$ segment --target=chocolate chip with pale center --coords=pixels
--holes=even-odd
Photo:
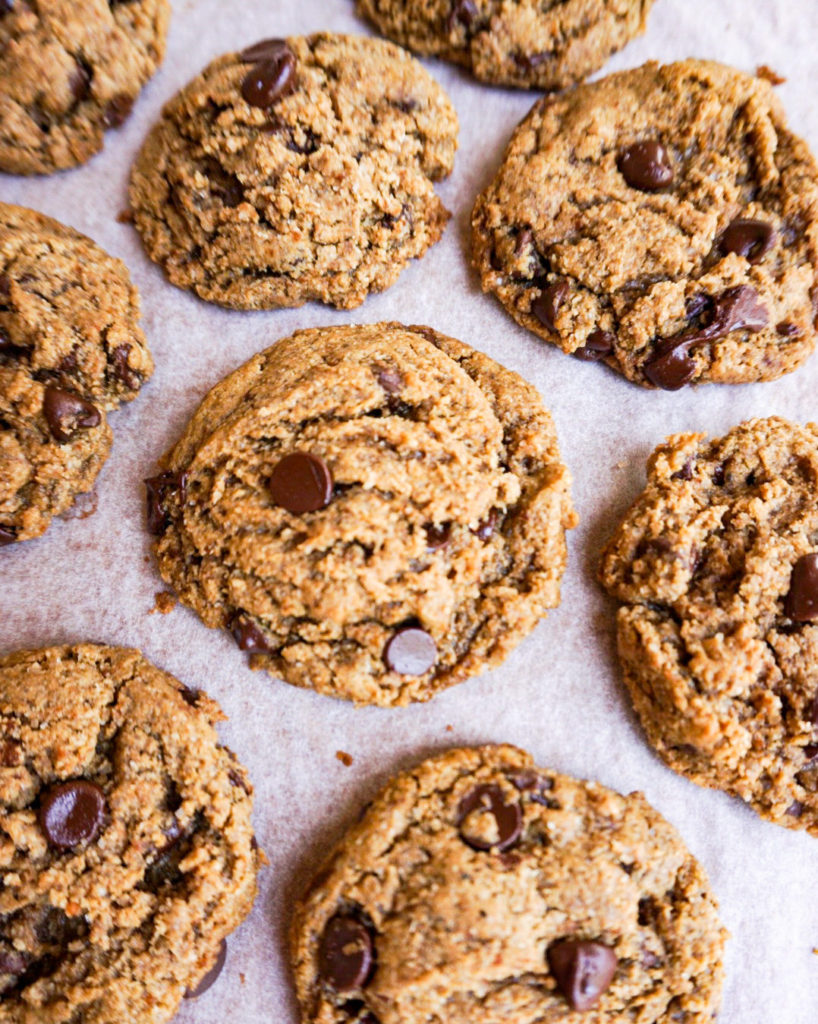
[[[784,602],[784,610],[786,615],[794,621],[809,622],[818,620],[818,552],[801,556],[793,567],[790,580],[790,587]]]
[[[595,362],[603,360],[614,352],[615,342],[615,335],[608,331],[597,329],[588,336],[585,345],[574,351],[573,355],[580,360]]]
[[[79,779],[52,786],[42,798],[38,814],[39,824],[50,845],[63,850],[72,848],[95,839],[102,828],[107,806],[103,791],[94,783]]]
[[[285,456],[275,465],[268,481],[268,490],[274,502],[288,511],[296,514],[315,511],[327,506],[332,498],[333,490],[333,480],[331,472],[325,461],[319,456],[306,452],[297,451]]]
[[[281,39],[268,39],[246,49],[239,55],[242,62],[254,64],[243,80],[241,87],[241,95],[251,105],[267,110],[278,100],[292,92],[295,86],[296,57],[285,41]]]
[[[559,311],[570,295],[570,286],[566,279],[559,279],[549,284],[543,286],[539,296],[531,303],[531,310],[534,316],[550,331],[557,333],[556,318]]]
[[[612,982],[618,963],[616,955],[611,948],[599,942],[565,939],[551,944],[547,951],[548,964],[558,988],[573,1009],[583,1011],[593,1008]]]
[[[617,162],[618,169],[630,186],[641,191],[654,192],[668,187],[673,183],[675,175],[672,160],[668,151],[658,140],[645,140],[633,144],[620,152]]]
[[[92,404],[73,392],[48,385],[45,390],[43,401],[43,411],[51,433],[54,439],[61,443],[70,442],[80,430],[92,429],[101,423],[100,411]]]
[[[346,992],[362,988],[369,979],[374,961],[373,941],[368,928],[360,921],[350,915],[338,914],[330,920],[321,938],[318,953],[318,968],[322,980],[337,992]]]
[[[719,247],[724,254],[734,253],[745,258],[751,263],[758,263],[761,259],[774,245],[776,234],[771,224],[758,219],[736,218],[724,231],[719,241]]]
[[[421,676],[433,667],[437,658],[437,648],[434,640],[429,633],[418,627],[407,627],[396,632],[384,648],[384,659],[389,669],[398,674],[412,676]]]
[[[227,950],[227,945],[226,940],[222,940],[215,963],[199,982],[194,989],[186,991],[184,998],[189,999],[194,999],[198,998],[211,988],[218,978],[222,971],[226,962]]]
[[[483,851],[492,850],[499,852],[507,849],[519,840],[522,827],[522,812],[519,801],[512,799],[507,802],[502,788],[496,784],[484,784],[476,787],[461,800],[458,813],[458,829],[461,839],[474,849]]]

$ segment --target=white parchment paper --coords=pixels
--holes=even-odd
[[[507,740],[530,750],[540,763],[626,791],[639,789],[679,830],[709,872],[730,932],[722,1024],[815,1024],[818,1009],[818,840],[763,822],[736,800],[697,787],[665,768],[646,745],[619,681],[613,639],[614,608],[593,580],[599,550],[616,520],[641,489],[645,457],[667,434],[690,429],[719,434],[749,416],[779,414],[803,421],[818,417],[818,357],[780,382],[739,387],[706,386],[673,394],[643,391],[603,368],[571,359],[516,326],[493,299],[482,295],[468,261],[470,206],[494,173],[511,131],[537,96],[481,86],[445,63],[425,62],[455,102],[462,125],[454,175],[438,189],[454,215],[443,240],[402,275],[396,286],[349,314],[313,304],[297,310],[250,314],[220,310],[170,286],[145,256],[133,227],[115,220],[125,207],[129,165],[164,102],[215,56],[266,37],[322,31],[369,32],[353,13],[353,0],[175,0],[167,57],[122,130],[109,134],[105,151],[83,168],[46,178],[26,179],[0,175],[0,199],[34,207],[85,232],[127,263],[143,297],[144,326],[156,360],[156,374],[139,399],[112,417],[116,444],[95,488],[100,498],[95,516],[55,523],[44,537],[0,554],[0,650],[88,639],[139,647],[155,663],[217,698],[230,718],[220,733],[249,768],[256,788],[255,827],[270,860],[254,911],[230,941],[228,962],[219,981],[205,996],[182,1007],[179,1024],[294,1024],[297,1018],[286,962],[284,939],[290,901],[305,883],[316,861],[391,773],[433,752],[457,744]],[[392,711],[357,709],[251,672],[229,635],[208,630],[182,606],[167,616],[150,613],[162,584],[148,553],[141,484],[210,386],[257,351],[300,327],[384,320],[426,323],[478,347],[535,383],[555,417],[582,524],[572,534],[562,603],[498,670],[449,690],[427,705]],[[656,0],[647,33],[610,61],[607,70],[693,56],[715,58],[748,70],[767,63],[788,79],[779,89],[793,128],[818,149],[818,0]],[[354,756],[350,767],[335,758],[338,749]]]

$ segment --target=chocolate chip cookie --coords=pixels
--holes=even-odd
[[[120,126],[130,114],[134,101],[163,58],[170,8],[167,0],[0,0],[0,170],[21,174],[46,174],[84,163],[102,148],[105,130]]]
[[[818,835],[818,502],[818,427],[772,418],[746,421],[722,438],[708,441],[702,433],[671,436],[649,459],[647,486],[607,545],[601,564],[601,582],[623,605],[618,614],[618,648],[626,683],[649,740],[669,766],[697,782],[739,796],[770,821]]]
[[[0,658],[0,858],[4,883],[0,892],[0,1020],[7,1023],[118,1024],[127,1021],[161,1024],[171,1019],[187,989],[193,991],[219,957],[222,940],[243,920],[253,903],[260,857],[250,822],[252,789],[245,771],[230,751],[219,745],[213,723],[223,717],[214,701],[152,666],[135,650],[86,644],[18,652]]]
[[[711,1024],[721,995],[723,932],[705,873],[676,832],[637,792],[625,797],[602,786],[536,767],[527,753],[506,745],[448,751],[392,779],[334,850],[295,911],[291,932],[291,951],[303,1024],[476,1024],[522,1024],[586,1020],[651,1024]]]
[[[674,391],[694,381],[743,382],[774,379],[797,368],[813,351],[818,290],[818,167],[806,144],[787,129],[783,112],[768,82],[714,63],[691,60],[665,66],[653,63],[539,102],[514,133],[497,178],[479,198],[473,213],[473,257],[486,291],[493,291],[515,319],[544,339],[585,360],[603,361],[637,384]]]
[[[125,266],[82,234],[30,209],[0,203],[0,546],[41,535],[53,518],[69,509],[77,495],[90,489],[108,454],[113,437],[105,413],[134,398],[154,368],[139,322],[139,299]]]
[[[412,257],[419,257],[440,237],[449,216],[431,184],[451,173],[457,141],[457,118],[449,99],[417,61],[392,44],[368,38],[321,34],[284,40],[271,39],[215,60],[167,105],[143,147],[133,168],[130,193],[134,220],[150,257],[160,264],[173,284],[192,290],[206,300],[239,309],[267,309],[318,300],[346,309],[359,305],[369,292],[389,288]]]
[[[158,537],[155,548],[161,575],[208,626],[228,628],[254,665],[297,685],[359,702],[394,706],[428,699],[439,690],[499,663],[557,601],[566,558],[564,532],[577,522],[570,500],[570,476],[560,459],[554,427],[534,388],[484,355],[428,328],[385,324],[304,330],[261,353],[215,387],[201,404],[180,441],[160,460],[160,473],[148,481],[148,526]]]
[[[603,65],[609,56],[643,31],[653,0],[478,0],[357,0],[357,10],[388,37],[418,53],[437,56],[467,66],[478,79],[491,83],[556,91],[579,81]]]

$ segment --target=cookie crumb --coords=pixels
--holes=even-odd
[[[130,224],[134,222],[134,217],[133,213],[130,209],[126,209],[119,212],[116,217],[116,222],[123,224]]]
[[[239,975],[240,981],[243,986],[246,982],[246,978],[244,973],[240,972]]]
[[[453,731],[453,727],[451,724],[447,724],[445,728],[445,729],[447,732],[451,732]]]
[[[761,78],[766,80],[775,86],[783,84],[788,80],[783,76],[767,65],[763,64],[756,67],[756,77]]]
[[[81,494],[75,499],[74,504],[70,507],[61,515],[64,520],[87,519],[96,513],[98,506],[98,495],[95,490],[87,493]]]
[[[337,760],[338,760],[346,766],[351,766],[354,760],[352,756],[348,753],[341,750],[337,750],[335,755]]]
[[[160,591],[155,594],[155,605],[148,614],[154,614],[158,612],[164,615],[168,614],[173,610],[177,603],[177,599],[176,595],[168,591]]]

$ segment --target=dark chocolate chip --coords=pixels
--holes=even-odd
[[[90,70],[85,64],[77,63],[75,69],[69,77],[69,83],[75,103],[78,103],[87,98],[90,92],[90,86],[92,75]]]
[[[265,109],[270,108],[276,101],[292,92],[295,86],[296,57],[285,43],[275,48],[269,47],[270,56],[259,58],[244,78],[241,87],[241,95],[250,105]],[[266,44],[260,44],[244,53],[248,53]],[[267,41],[271,44],[278,41]]]
[[[548,964],[560,991],[573,1009],[581,1011],[591,1009],[610,985],[617,968],[617,958],[612,949],[602,943],[569,939],[554,942],[547,950]]]
[[[496,509],[491,509],[486,519],[479,521],[477,526],[472,532],[481,540],[485,543],[490,539],[494,532],[500,515]]]
[[[168,499],[178,492],[179,496],[179,501],[183,504],[186,498],[187,473],[166,471],[154,477],[144,480],[147,494],[147,522],[149,533],[158,536],[163,533],[170,521],[167,506]]]
[[[239,54],[239,58],[242,62],[252,64],[279,60],[285,53],[290,52],[286,40],[281,38],[268,38],[246,48]]]
[[[809,622],[818,620],[818,553],[803,555],[795,564],[791,574],[789,591],[785,598],[784,605],[785,614],[794,621]]]
[[[0,546],[5,546],[10,545],[16,542],[16,534],[11,529],[4,527],[0,527]]]
[[[745,258],[751,263],[758,263],[761,259],[774,245],[776,235],[772,225],[762,220],[737,218],[726,228],[719,241],[719,247],[725,254],[734,253]]]
[[[613,352],[615,344],[615,335],[611,332],[598,329],[590,334],[584,346],[574,351],[573,355],[580,360],[593,362],[602,360]]]
[[[461,839],[474,849],[504,851],[519,840],[522,824],[522,813],[520,805],[516,800],[506,803],[505,796],[500,786],[495,784],[483,784],[475,788],[462,799],[458,811],[458,828]],[[493,824],[486,819],[493,818]],[[486,832],[486,824],[490,828]]]
[[[116,128],[122,125],[125,121],[130,116],[134,102],[134,98],[126,94],[119,94],[111,99],[106,105],[103,116],[103,121],[106,128]]]
[[[661,190],[671,185],[675,176],[671,158],[666,148],[656,140],[647,140],[630,145],[619,154],[617,165],[628,185],[636,189],[649,192]]]
[[[811,744],[804,747],[805,766],[811,766],[814,761],[818,760],[818,744]]]
[[[401,392],[405,384],[404,379],[400,371],[393,367],[383,366],[373,367],[373,371],[380,387],[389,395],[394,395]]]
[[[725,482],[725,464],[723,463],[715,467],[712,476],[713,483],[717,486],[723,486]]]
[[[797,325],[789,322],[779,322],[776,327],[776,331],[779,336],[788,338],[800,335],[801,331]]]
[[[128,363],[128,357],[132,347],[130,343],[125,343],[115,348],[111,354],[112,372],[113,376],[128,388],[132,390],[137,390],[141,385],[141,379],[130,367]]]
[[[15,0],[0,0],[0,18],[7,14],[13,12],[15,5]]]
[[[11,279],[6,273],[0,273],[0,302],[4,301],[10,297],[11,291]]]
[[[193,990],[186,990],[184,998],[189,999],[195,999],[199,997],[209,990],[216,981],[221,973],[225,964],[227,953],[227,945],[226,940],[222,940],[216,960],[214,964],[211,968],[202,978]]]
[[[570,294],[570,285],[566,279],[558,279],[550,284],[544,284],[539,296],[532,303],[531,310],[535,317],[549,330],[556,333],[555,321],[559,310],[568,298]]]
[[[682,469],[672,474],[671,479],[674,480],[679,480],[690,481],[693,477],[693,464],[692,459],[688,459],[685,463]]]
[[[270,653],[271,648],[264,634],[246,613],[240,612],[233,617],[230,626],[230,630],[239,648],[244,651]]]
[[[333,479],[329,468],[321,457],[307,452],[298,451],[285,456],[275,465],[268,481],[268,488],[273,501],[279,506],[293,513],[304,513],[318,510],[329,504],[333,493]]]
[[[423,675],[434,666],[437,656],[437,649],[434,639],[423,629],[416,627],[407,627],[396,632],[384,648],[384,659],[389,669],[398,674],[413,676]]]
[[[452,32],[456,27],[458,23],[468,30],[479,16],[479,11],[473,0],[453,0],[451,11],[448,17],[447,26],[449,32]]]
[[[70,781],[52,786],[42,798],[38,815],[40,827],[51,845],[60,849],[70,849],[83,843],[93,841],[101,829],[106,811],[106,799],[101,789],[95,784],[82,779]]]
[[[43,402],[43,411],[51,433],[55,440],[61,443],[69,442],[79,430],[92,429],[101,423],[101,415],[97,408],[73,392],[54,387],[49,385],[45,390]]]
[[[43,945],[51,947],[65,947],[74,940],[87,934],[88,930],[88,924],[83,916],[69,916],[61,908],[51,905],[46,905],[41,910],[41,915],[35,926],[34,931],[37,941]]]
[[[338,914],[330,920],[322,936],[318,952],[319,973],[324,982],[337,992],[345,992],[364,987],[370,975],[373,964],[373,942],[368,928],[354,917]]]
[[[440,524],[427,523],[424,528],[426,533],[427,543],[427,549],[431,551],[445,547],[449,543],[451,536],[451,522],[447,522]]]
[[[796,800],[792,802],[785,812],[786,815],[798,818],[802,816],[805,806],[802,802]]]
[[[644,366],[645,375],[649,382],[662,390],[671,391],[679,390],[694,378],[696,371],[696,364],[689,352],[692,343],[679,340],[677,336],[657,345],[656,352]],[[672,345],[666,345],[670,341],[676,342]]]

